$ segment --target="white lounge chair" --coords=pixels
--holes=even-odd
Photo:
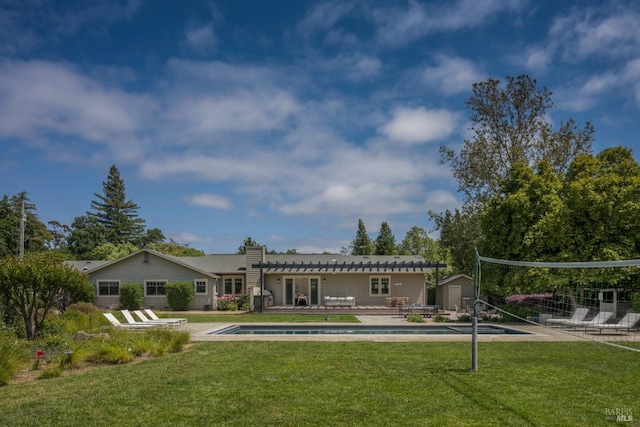
[[[150,323],[138,322],[128,310],[124,309],[125,310],[120,310],[129,325],[153,326],[153,325],[158,326],[166,326],[165,324],[155,323]]]
[[[150,309],[145,309],[144,311],[148,314],[152,321],[153,320],[164,320],[160,318]],[[183,318],[170,318],[173,319],[176,321],[180,321],[177,323],[186,323],[187,321],[187,319]]]
[[[119,328],[128,329],[146,329],[152,327],[156,327],[157,325],[134,324],[124,324],[119,321],[112,313],[102,313],[109,321],[112,325]]]
[[[574,312],[571,318],[552,318],[546,320],[545,325],[551,324],[551,326],[556,325],[560,325],[565,324],[569,322],[575,322],[584,321],[584,320],[588,314],[589,308],[579,307]]]
[[[612,331],[629,331],[633,329],[640,321],[640,313],[627,313],[619,322],[614,324],[606,323],[595,324],[588,326],[588,328],[597,329],[602,333],[603,330]]]
[[[183,319],[170,318],[150,319],[143,313],[139,310],[134,310],[134,314],[145,324],[153,324],[164,325],[172,327],[177,327],[186,323]]]
[[[613,312],[607,312],[601,311],[591,320],[585,321],[581,321],[567,322],[562,325],[565,327],[580,328],[584,327],[586,329],[595,325],[599,325],[604,324],[608,321],[613,317]]]

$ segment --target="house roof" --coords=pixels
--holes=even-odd
[[[267,273],[351,273],[374,272],[425,272],[437,267],[446,267],[446,264],[426,261],[420,256],[353,256],[320,254],[322,255],[267,255],[264,262],[253,264],[252,268],[261,268]]]
[[[400,272],[404,273],[427,272],[436,267],[446,267],[446,264],[426,261],[420,256],[351,256],[332,254],[265,254],[265,261],[250,266],[254,268],[263,268],[263,273],[329,273]],[[213,276],[235,274],[246,274],[246,254],[213,254],[197,257],[182,257],[165,254],[147,249],[143,249],[116,260],[110,261],[72,261],[66,262],[79,270],[89,274],[141,253],[148,253],[202,273]]]
[[[440,286],[445,285],[458,279],[463,278],[468,280],[469,282],[473,283],[473,278],[465,274],[458,274],[456,275],[448,276],[441,278],[437,284]]]

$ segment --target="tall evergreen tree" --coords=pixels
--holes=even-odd
[[[358,229],[355,237],[351,244],[351,255],[372,255],[374,251],[373,243],[367,233],[363,220],[359,218],[358,225]]]
[[[389,225],[385,220],[381,225],[379,233],[375,241],[375,255],[393,255],[397,253],[397,249],[394,235],[393,235]]]
[[[89,216],[95,219],[98,224],[104,227],[106,242],[116,244],[132,243],[138,245],[144,237],[145,227],[145,220],[139,217],[137,211],[140,207],[132,201],[126,199],[125,184],[116,166],[112,164],[107,180],[103,182],[103,194],[94,193],[94,196],[98,199],[91,202],[91,207],[93,211],[88,213]]]

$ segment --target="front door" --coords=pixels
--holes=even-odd
[[[284,287],[284,305],[293,305],[295,300],[295,285],[293,277],[285,277],[283,285]]]
[[[309,305],[319,305],[320,303],[319,299],[320,299],[320,277],[311,277],[309,280]]]
[[[461,286],[450,286],[449,289],[449,299],[448,304],[450,305],[446,308],[450,310],[454,308],[454,306],[462,307],[461,302]]]

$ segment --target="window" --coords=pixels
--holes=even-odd
[[[166,287],[167,281],[145,281],[145,295],[150,296],[162,296],[166,295]]]
[[[242,294],[243,290],[243,283],[244,281],[242,277],[225,277],[224,282],[224,294],[238,295]]]
[[[196,279],[194,282],[194,286],[195,294],[206,294],[207,292],[207,280],[205,279]]]
[[[379,295],[390,295],[390,276],[370,276],[370,295],[374,296]]]
[[[119,289],[120,281],[97,281],[98,293],[99,296],[115,296],[119,295]]]

